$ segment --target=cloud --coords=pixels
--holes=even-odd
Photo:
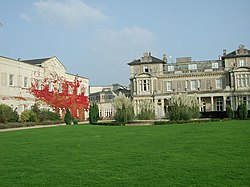
[[[102,12],[100,9],[94,8],[88,5],[82,1],[80,0],[61,0],[63,1],[56,0],[50,1],[52,0],[43,0],[35,2],[33,4],[37,11],[40,18],[42,18],[44,21],[53,25],[64,24],[62,25],[73,27],[71,26],[76,26],[88,24],[90,23],[103,21],[107,19],[107,18]]]
[[[32,20],[32,18],[27,15],[23,13],[21,13],[20,16],[20,18],[27,22],[33,21]]]
[[[102,83],[102,81],[105,76],[105,81],[110,84],[116,82],[126,84],[129,82],[129,67],[127,63],[135,59],[140,57],[145,51],[150,51],[155,49],[156,43],[156,38],[155,34],[146,29],[138,27],[125,27],[118,31],[110,30],[102,31],[91,44],[90,48],[91,54],[95,54],[97,55],[92,57],[93,61],[92,62],[91,68],[95,69],[91,78],[92,81]]]

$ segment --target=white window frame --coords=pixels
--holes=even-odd
[[[168,71],[172,72],[175,71],[175,67],[172,65],[168,65],[170,66],[167,66]]]
[[[219,66],[218,62],[212,62],[212,69],[218,69],[219,67]]]
[[[239,67],[241,67],[246,66],[246,62],[245,59],[240,59],[239,62]]]
[[[10,74],[9,77],[9,86],[14,86],[14,74]]]
[[[191,80],[190,83],[190,90],[197,90],[197,81],[195,80]]]
[[[216,89],[222,89],[222,79],[217,79],[215,80],[216,82]]]
[[[24,77],[24,88],[28,88],[28,77]]]
[[[167,91],[173,91],[172,85],[172,81],[167,81]]]
[[[144,65],[143,68],[143,72],[148,73],[149,73],[149,69],[148,65]]]
[[[188,64],[188,70],[197,70],[197,64]]]

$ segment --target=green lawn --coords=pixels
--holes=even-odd
[[[22,186],[26,187],[31,186],[91,186],[151,186],[246,186],[250,186],[250,120],[246,121],[234,121],[214,122],[195,124],[130,127],[121,126],[117,127],[105,126],[94,126],[86,125],[66,126],[7,132],[0,132],[0,186],[18,186]]]

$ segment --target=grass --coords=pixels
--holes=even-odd
[[[121,127],[80,125],[55,127],[7,132],[0,132],[0,187],[9,186],[13,187],[28,186],[108,186],[207,186],[250,186],[250,120],[246,121],[235,121],[213,122],[194,124],[172,125],[133,127],[119,126]]]

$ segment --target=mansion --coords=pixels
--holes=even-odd
[[[6,104],[10,106],[20,114],[26,109],[31,109],[31,107],[37,102],[37,98],[28,91],[36,82],[36,89],[41,90],[43,86],[42,84],[46,79],[46,83],[49,87],[48,92],[52,92],[56,87],[56,82],[59,82],[58,80],[64,80],[68,82],[68,83],[72,83],[77,80],[79,82],[77,94],[81,93],[88,97],[89,90],[89,79],[78,75],[74,75],[66,72],[67,71],[65,67],[59,60],[57,57],[44,58],[40,59],[23,60],[19,59],[18,60],[12,59],[6,57],[0,56],[0,104]],[[81,119],[86,119],[88,116],[87,110],[79,111],[80,109],[77,108],[77,116]],[[40,105],[41,108],[46,108],[55,109],[49,107],[45,102],[41,102]],[[71,93],[68,93],[68,97],[74,97],[71,89]],[[62,112],[66,109],[61,107],[59,112]],[[60,93],[62,93],[62,89],[63,88],[59,88]],[[67,88],[67,91],[70,91],[70,88]],[[57,86],[60,87],[60,83]]]
[[[238,105],[245,102],[249,111],[250,109],[250,50],[246,49],[244,45],[240,45],[238,49],[229,53],[225,50],[223,50],[223,55],[217,60],[197,61],[193,61],[191,57],[179,58],[176,59],[176,63],[169,63],[164,53],[162,60],[151,55],[151,53],[144,53],[141,58],[128,63],[131,69],[130,81],[131,83],[131,96],[135,104],[135,114],[138,113],[140,104],[143,100],[147,100],[154,105],[156,117],[161,118],[168,115],[168,111],[169,101],[172,95],[177,94],[184,94],[196,96],[200,104],[200,112],[225,111],[227,105],[231,106],[233,110],[237,110]]]

